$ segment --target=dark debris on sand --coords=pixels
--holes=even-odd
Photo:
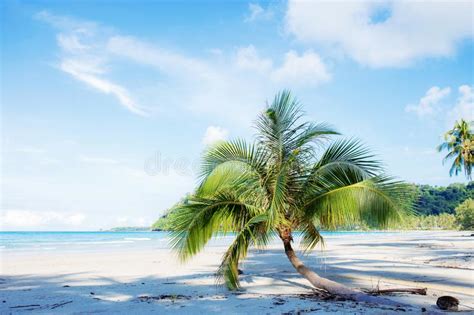
[[[169,301],[173,302],[179,300],[189,300],[192,298],[189,296],[179,294],[175,295],[169,294],[165,294],[156,296],[151,296],[143,295],[138,297],[139,302],[147,302],[149,303],[153,301]]]

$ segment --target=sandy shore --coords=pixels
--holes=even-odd
[[[212,313],[235,314],[292,314],[315,313],[367,314],[420,313],[423,307],[430,313],[440,312],[434,305],[438,296],[451,295],[459,298],[462,304],[461,309],[468,312],[474,310],[474,239],[469,232],[406,232],[402,233],[337,236],[326,239],[326,248],[322,251],[318,250],[304,258],[305,262],[321,275],[356,288],[427,287],[429,293],[425,296],[405,294],[394,295],[389,298],[412,306],[390,307],[351,302],[327,301],[308,296],[312,291],[308,283],[297,274],[287,260],[278,241],[264,251],[252,250],[242,267],[244,273],[241,277],[242,292],[232,293],[220,286],[215,285],[214,275],[225,247],[211,247],[185,265],[180,265],[171,251],[156,248],[152,241],[138,248],[112,249],[103,251],[59,252],[34,252],[28,253],[2,252],[0,286],[0,314],[18,313],[61,314],[121,313],[136,314],[148,313],[205,314]]]

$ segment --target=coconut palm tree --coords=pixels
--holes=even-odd
[[[385,226],[390,220],[400,218],[404,194],[403,185],[384,175],[379,163],[359,141],[351,140],[329,141],[338,133],[328,125],[302,122],[303,113],[298,103],[286,90],[275,97],[272,104],[259,116],[256,122],[257,135],[253,143],[237,140],[221,142],[208,149],[203,158],[200,184],[193,195],[188,198],[187,203],[179,206],[173,219],[172,245],[183,261],[198,253],[216,233],[234,232],[235,237],[224,255],[217,274],[231,290],[239,289],[238,263],[246,257],[249,246],[264,247],[273,237],[278,237],[282,242],[287,257],[295,269],[315,287],[337,294],[361,299],[362,293],[320,276],[305,266],[293,249],[293,232],[301,232],[300,244],[302,251],[308,252],[324,241],[317,226],[332,228],[362,219],[376,226]]]
[[[469,122],[463,119],[455,122],[454,128],[445,133],[444,138],[445,141],[437,147],[439,152],[446,150],[450,152],[444,157],[443,162],[454,159],[450,169],[450,177],[454,174],[457,176],[464,169],[465,176],[471,180],[472,166],[474,163],[474,142],[473,121]]]

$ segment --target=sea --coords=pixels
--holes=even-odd
[[[153,249],[163,249],[170,248],[171,237],[169,232],[158,231],[156,232],[108,232],[104,231],[90,232],[39,232],[29,231],[9,232],[0,232],[0,254],[8,252],[25,253],[30,253],[34,251],[46,252],[53,251],[69,252],[74,251],[102,251],[110,249],[118,250],[135,248],[136,249],[148,248]],[[384,235],[392,234],[395,232],[321,232],[325,240],[329,239],[349,236],[365,238],[369,238]],[[224,246],[230,244],[233,238],[232,234],[218,235],[209,242],[208,246]],[[299,237],[296,232],[295,238]]]

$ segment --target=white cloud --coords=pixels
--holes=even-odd
[[[416,114],[420,117],[434,116],[441,113],[445,115],[447,125],[451,126],[456,120],[463,119],[470,121],[474,120],[474,86],[462,85],[458,89],[458,96],[455,104],[450,107],[445,106],[441,107],[439,103],[449,95],[450,95],[451,89],[450,87],[442,88],[435,86],[429,89],[416,105],[407,105],[404,110],[407,112],[412,112]]]
[[[46,157],[44,157],[38,160],[38,162],[42,165],[57,165],[62,163],[62,161],[58,159],[54,158]]]
[[[472,1],[354,1],[307,1],[289,0],[286,16],[286,30],[300,40],[309,44],[324,45],[341,50],[356,61],[362,64],[374,67],[406,66],[421,58],[428,57],[444,57],[454,55],[457,45],[460,41],[474,36],[472,21],[473,6]]]
[[[419,117],[423,117],[435,114],[438,109],[437,104],[438,106],[439,102],[450,94],[451,90],[450,87],[442,88],[435,86],[429,89],[416,105],[408,105],[404,108],[406,112],[412,112],[416,113]]]
[[[121,216],[116,219],[117,226],[118,225],[123,227],[126,226],[141,227],[150,226],[156,218],[154,220],[153,218],[137,217]]]
[[[331,76],[319,55],[311,51],[306,52],[300,56],[294,51],[289,51],[285,56],[285,60],[283,64],[280,68],[274,70],[271,78],[278,82],[282,82],[286,83],[291,82],[294,84],[303,85],[316,85],[330,80]]]
[[[130,36],[122,36],[116,35],[108,39],[106,47],[107,51],[115,55],[128,58],[140,64],[150,65],[165,73],[173,76],[176,75],[186,75],[190,73],[196,74],[204,77],[208,77],[213,74],[213,70],[204,62],[198,59],[188,57],[147,43]]]
[[[45,152],[45,150],[41,148],[33,146],[25,145],[27,146],[21,146],[14,150],[17,152],[28,154],[40,154]]]
[[[84,214],[80,213],[76,214],[75,214],[67,216],[61,216],[61,219],[65,224],[77,226],[82,224],[84,221],[86,217]]]
[[[138,106],[136,102],[131,97],[128,91],[124,87],[101,78],[91,73],[86,72],[89,65],[76,61],[66,60],[61,63],[60,69],[76,78],[77,80],[81,81],[94,88],[104,93],[113,95],[119,102],[119,103],[132,112],[139,115],[146,116],[146,112]]]
[[[133,113],[144,115],[162,114],[171,111],[175,113],[180,110],[197,115],[210,115],[219,119],[224,119],[228,123],[249,123],[265,101],[280,89],[314,85],[328,81],[330,76],[324,64],[316,53],[309,51],[301,55],[293,51],[287,53],[280,67],[276,66],[271,58],[261,56],[255,47],[251,45],[228,52],[224,52],[213,46],[218,53],[199,58],[185,54],[175,49],[167,48],[130,36],[120,34],[116,31],[95,23],[78,21],[67,17],[56,16],[49,13],[42,13],[41,19],[58,28],[57,41],[60,52],[59,68],[79,81],[96,90],[114,97],[123,106]],[[121,74],[124,66],[127,72],[134,67],[144,66],[153,76],[141,78],[139,82],[126,76],[111,78],[112,74]]]
[[[64,213],[53,211],[37,211],[23,210],[9,209],[2,211],[0,218],[0,226],[10,229],[17,228],[41,228],[53,225],[57,225],[78,226],[82,224],[87,217],[81,213]]]
[[[245,17],[244,21],[247,22],[253,22],[259,20],[268,20],[272,18],[273,17],[273,13],[269,8],[265,9],[260,5],[255,3],[249,3],[248,7],[249,11],[248,15]]]
[[[253,45],[249,45],[249,46],[238,49],[236,59],[236,64],[240,69],[256,71],[262,73],[270,71],[272,67],[272,60],[267,58],[261,58]]]
[[[58,45],[64,49],[66,51],[72,53],[83,52],[87,50],[88,50],[88,46],[82,44],[77,36],[73,34],[71,35],[66,35],[61,33],[57,35],[57,39]]]
[[[112,159],[100,157],[95,157],[83,155],[82,154],[79,158],[80,161],[85,163],[96,164],[119,164],[119,161]]]
[[[30,162],[36,162],[42,165],[56,165],[62,163],[59,159],[49,156],[47,151],[43,148],[37,146],[27,145],[20,145],[10,149],[8,144],[4,147],[7,148],[3,152],[19,153],[23,156],[28,158]]]
[[[67,73],[76,79],[97,90],[103,93],[112,95],[117,99],[119,103],[130,111],[139,115],[146,116],[147,114],[130,95],[129,91],[125,87],[113,82],[105,77],[106,73],[106,57],[97,34],[105,33],[101,28],[98,32],[98,27],[95,23],[78,21],[68,17],[57,16],[45,11],[36,15],[37,18],[48,23],[61,31],[57,36],[57,43],[61,50],[59,69]]]
[[[206,131],[202,140],[203,145],[210,145],[218,141],[224,140],[227,139],[229,131],[225,129],[217,126],[209,126],[206,130]]]
[[[267,75],[270,80],[280,85],[284,85],[288,84],[294,86],[312,86],[329,81],[331,76],[320,56],[312,51],[307,51],[300,55],[293,50],[286,53],[283,63],[278,67],[273,67],[273,60],[269,58],[265,58],[261,57],[253,45],[246,46],[237,50],[236,64],[239,69],[253,71],[257,73]]]
[[[44,10],[37,13],[34,17],[39,20],[44,21],[48,23],[54,27],[58,29],[71,30],[75,30],[79,33],[84,34],[91,34],[96,30],[98,26],[96,23],[88,21],[78,20],[68,16],[63,16],[52,14],[48,10]]]
[[[474,121],[474,86],[463,85],[458,88],[459,96],[455,105],[448,113],[448,122],[451,126],[453,122],[462,118],[463,119],[469,121]]]

